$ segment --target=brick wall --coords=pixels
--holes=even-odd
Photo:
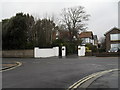
[[[99,52],[94,53],[90,52],[86,52],[85,55],[86,56],[90,56],[103,57],[120,57],[120,52],[103,52],[99,53]]]
[[[27,57],[29,58],[34,57],[34,51],[32,50],[4,50],[6,51],[2,51],[2,57],[24,57],[22,58]]]

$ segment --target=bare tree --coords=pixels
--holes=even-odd
[[[104,52],[106,48],[106,44],[105,37],[101,37],[99,41],[100,41],[100,50],[101,48]]]
[[[100,41],[99,39],[100,43],[104,43],[105,41],[105,37],[100,37]]]
[[[81,30],[79,31],[85,30],[86,26],[85,27],[85,22],[83,21],[87,21],[89,16],[91,15],[85,13],[87,12],[84,11],[84,7],[80,6],[76,7],[68,8],[65,8],[63,9],[61,14],[62,18],[62,22],[67,26],[67,28],[69,31],[71,37],[71,41],[75,35],[77,38],[77,34],[79,30]]]

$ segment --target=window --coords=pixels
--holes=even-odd
[[[116,43],[118,44],[111,44],[111,48],[118,47],[116,48],[120,48],[120,43]]]
[[[111,34],[110,36],[110,40],[120,40],[120,34]]]
[[[85,43],[90,43],[90,39],[88,38],[82,38],[82,43],[87,44]]]
[[[58,37],[55,38],[58,39]]]
[[[60,35],[58,34],[60,33],[56,32],[56,36]]]
[[[85,38],[86,43],[87,43],[91,42],[89,40],[89,38]]]

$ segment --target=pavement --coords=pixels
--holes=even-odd
[[[118,58],[116,57],[79,57],[73,56],[75,57],[69,56],[68,57],[60,58],[56,57],[50,58],[43,58],[45,59],[40,58],[36,59],[32,58],[3,58],[3,64],[7,64],[6,63],[9,65],[8,66],[12,63],[7,63],[8,62],[13,62],[18,61],[16,62],[21,62],[22,64],[21,66],[14,69],[3,72],[2,71],[3,84],[3,88],[67,88],[79,80],[91,74],[102,71],[107,70],[114,69],[118,68]],[[103,76],[98,78],[92,82],[88,88],[118,88],[118,72],[115,71],[107,74]]]
[[[10,61],[6,61],[8,62],[2,63],[2,68],[1,66],[0,71],[4,71],[17,66],[18,64],[19,66],[18,62],[13,61],[15,62]]]
[[[96,90],[99,88],[118,88],[118,72],[120,72],[120,71],[113,71],[115,72],[108,73],[96,79],[88,88],[96,88]]]

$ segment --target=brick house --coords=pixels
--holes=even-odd
[[[57,38],[58,40],[59,35],[58,31],[53,31],[52,34],[52,41],[56,40]]]
[[[64,37],[64,40],[69,41],[70,37],[70,35],[69,31],[63,31],[65,30],[61,31],[63,30],[59,31],[53,31],[52,34],[52,39],[53,41],[57,39],[63,39]]]
[[[111,48],[116,47],[120,48],[120,29],[119,29],[115,27],[113,28],[104,34],[105,35],[106,49],[107,53]]]
[[[98,40],[97,35],[93,35],[93,32],[91,31],[84,31],[86,32],[81,32],[80,35],[79,33],[77,37],[82,40],[82,45],[87,45],[85,44],[90,43],[94,45],[98,46]],[[64,31],[60,30],[62,31],[56,31],[52,32],[52,39],[53,41],[57,39],[63,39],[63,37],[65,41],[69,41],[70,39],[70,35],[69,31],[62,30]]]
[[[79,34],[79,38],[82,40],[82,45],[84,45],[88,43],[90,43],[94,45],[94,36],[92,32],[93,31],[84,31],[86,32],[82,32]]]

